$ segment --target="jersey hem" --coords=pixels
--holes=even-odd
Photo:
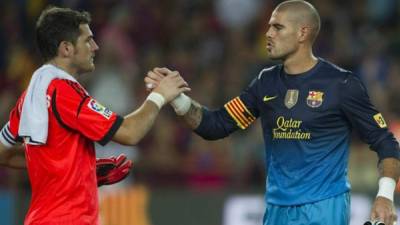
[[[297,206],[302,205],[309,204],[320,201],[328,199],[344,193],[349,192],[350,192],[350,189],[348,189],[337,193],[335,193],[331,195],[324,196],[320,198],[314,200],[306,201],[298,203],[288,204],[277,203],[273,201],[268,201],[268,194],[267,197],[266,203],[269,204],[281,206]]]

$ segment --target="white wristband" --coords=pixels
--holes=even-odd
[[[157,105],[160,110],[162,107],[165,103],[165,98],[160,94],[156,92],[151,92],[146,99],[147,100],[149,100],[153,102]]]
[[[396,182],[393,178],[387,177],[381,177],[379,180],[379,191],[378,189],[377,197],[379,196],[384,197],[393,201],[394,197],[394,193],[396,186]]]
[[[183,93],[180,94],[180,95],[176,97],[172,102],[171,100],[171,104],[174,109],[176,113],[176,114],[181,116],[186,114],[189,110],[191,105],[191,101],[190,97],[187,96]]]

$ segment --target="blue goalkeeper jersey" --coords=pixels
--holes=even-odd
[[[351,131],[353,127],[358,131],[362,140],[369,144],[371,149],[377,152],[380,159],[390,157],[399,158],[399,146],[392,134],[388,130],[385,120],[370,102],[367,92],[361,81],[349,71],[340,68],[320,58],[318,63],[309,71],[302,74],[289,75],[284,72],[282,64],[263,70],[239,96],[231,100],[218,110],[212,111],[204,108],[202,121],[195,132],[204,138],[212,140],[225,137],[237,129],[245,129],[260,116],[265,144],[267,171],[267,202],[279,205],[298,205],[322,200],[349,191],[350,187],[347,175],[347,169]]]

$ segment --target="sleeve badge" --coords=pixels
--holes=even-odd
[[[386,128],[387,126],[387,125],[381,113],[378,113],[373,116],[373,117],[375,121],[380,128]]]
[[[112,111],[110,110],[106,107],[97,102],[95,99],[91,99],[88,104],[88,108],[95,112],[100,114],[106,118],[106,119],[110,119],[112,115]]]

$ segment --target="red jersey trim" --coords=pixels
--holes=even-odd
[[[115,134],[116,132],[120,127],[124,119],[124,118],[119,115],[117,115],[117,117],[113,124],[107,133],[98,143],[104,146],[106,144],[110,141]]]
[[[79,116],[81,110],[83,105],[84,105],[86,99],[90,97],[89,96],[85,96],[80,103],[77,111],[77,116]]]
[[[51,104],[54,115],[57,121],[60,125],[60,126],[69,131],[73,131],[75,130],[71,128],[63,122],[59,113],[56,106],[56,94],[57,90],[54,90],[53,92],[51,102],[52,100],[52,104]]]

